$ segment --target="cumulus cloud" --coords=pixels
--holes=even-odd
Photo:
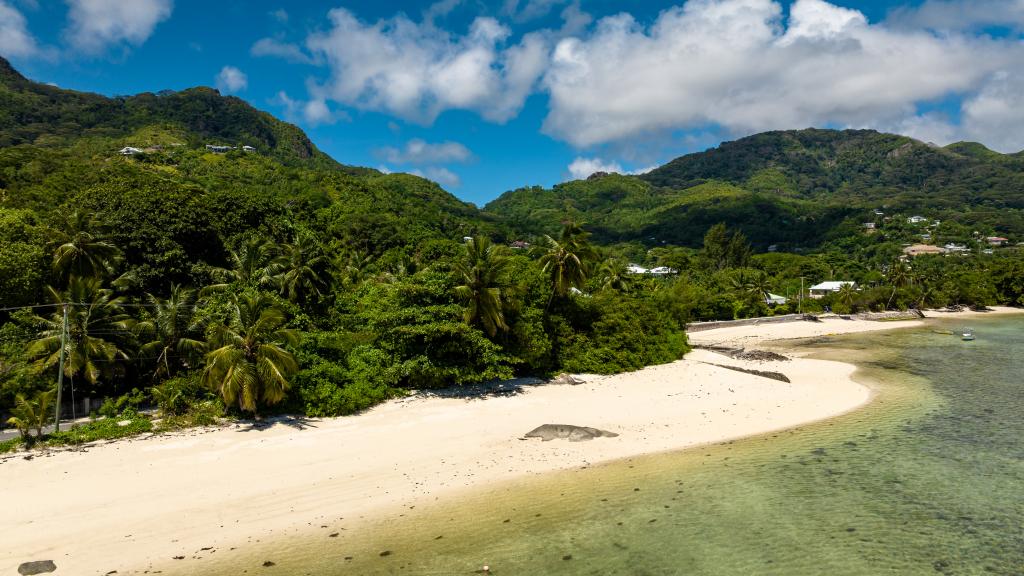
[[[546,16],[555,7],[561,5],[566,4],[568,0],[505,0],[503,5],[502,12],[510,17],[517,22],[525,22]]]
[[[10,58],[27,58],[46,55],[49,50],[40,47],[35,38],[28,30],[26,19],[16,8],[3,0],[0,0],[0,55]]]
[[[894,9],[886,20],[890,25],[906,28],[922,28],[947,31],[954,30],[969,30],[989,26],[1007,26],[1020,29],[1024,26],[1024,0],[926,0],[923,4],[916,6],[907,6]]]
[[[796,0],[786,20],[780,4],[771,0],[691,0],[684,5],[663,11],[653,23],[645,27],[625,13],[600,19],[587,36],[560,40],[542,84],[550,94],[550,109],[544,125],[545,132],[580,147],[639,137],[653,133],[717,125],[734,134],[816,125],[881,126],[914,116],[917,103],[975,90],[996,71],[1019,62],[1024,54],[1020,45],[954,34],[941,35],[868,23],[862,14],[818,0]]]
[[[962,106],[961,129],[967,139],[981,141],[993,149],[1003,152],[1017,152],[1024,149],[1024,74],[1024,70],[1019,69],[1014,73],[1002,71],[994,75],[979,93],[965,101]]]
[[[649,166],[641,169],[629,171],[624,169],[618,162],[611,161],[607,162],[599,158],[594,158],[576,157],[568,167],[570,179],[584,179],[598,172],[614,173],[630,175],[644,174],[656,168],[656,166]]]
[[[293,62],[311,64],[314,60],[297,45],[285,42],[272,38],[263,38],[254,43],[249,52],[254,56],[268,56],[281,58]]]
[[[384,160],[393,164],[440,164],[456,162],[463,163],[472,160],[473,156],[472,152],[462,144],[454,141],[448,141],[437,143],[429,143],[421,139],[412,139],[407,142],[404,148],[387,147],[381,148],[377,152]]]
[[[336,8],[329,13],[331,27],[328,31],[311,35],[305,44],[314,55],[322,56],[331,68],[330,78],[319,88],[325,97],[340,103],[362,109],[384,111],[412,121],[430,123],[445,109],[475,110],[488,120],[502,122],[514,116],[533,89],[547,62],[547,43],[540,34],[527,34],[515,46],[503,47],[511,31],[493,18],[479,17],[473,21],[467,33],[460,36],[438,28],[430,20],[417,24],[402,14],[370,24],[359,21],[348,9]]]
[[[306,101],[293,99],[284,91],[279,91],[269,103],[283,107],[285,119],[291,122],[302,123],[310,126],[327,125],[343,120],[350,120],[349,115],[343,111],[337,110],[331,110],[326,101],[321,98],[314,97]]]
[[[157,24],[171,16],[173,0],[66,0],[69,5],[68,26],[64,35],[74,48],[89,53],[101,52],[108,47],[124,44],[137,46],[146,41],[152,33]]]
[[[237,68],[232,66],[224,66],[218,74],[216,78],[216,85],[221,92],[228,93],[235,93],[247,88],[248,84],[247,75]]]
[[[454,188],[461,186],[461,178],[456,174],[444,167],[429,167],[422,170],[414,170],[409,173],[411,174],[432,180],[445,187]]]

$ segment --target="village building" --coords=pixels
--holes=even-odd
[[[839,292],[843,286],[849,285],[855,287],[856,283],[852,281],[826,281],[810,287],[809,294],[811,298],[821,298],[829,294]]]
[[[915,215],[907,218],[907,222],[911,224],[918,224],[923,223],[929,220],[923,216]]]
[[[944,254],[948,251],[941,247],[924,244],[915,244],[904,248],[903,249],[903,253],[908,256],[913,257],[924,255],[933,255]]]
[[[119,151],[120,154],[126,156],[132,156],[144,153],[144,151],[138,148],[126,146]]]
[[[768,293],[765,298],[766,304],[770,306],[783,305],[789,301],[786,297],[770,293]]]
[[[1005,245],[1008,241],[1008,239],[1003,237],[986,237],[985,239],[988,244],[992,246],[1001,246]]]

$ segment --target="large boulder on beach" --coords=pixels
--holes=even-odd
[[[28,576],[53,572],[56,570],[56,564],[51,560],[41,560],[22,563],[18,568],[18,573],[24,576]]]
[[[546,424],[538,427],[524,435],[524,438],[541,438],[544,442],[556,439],[567,439],[571,442],[588,441],[600,437],[617,437],[618,434],[594,428],[560,424]]]

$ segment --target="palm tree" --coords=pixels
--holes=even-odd
[[[463,260],[455,264],[455,272],[462,284],[455,288],[455,295],[467,303],[467,307],[464,313],[465,322],[471,325],[479,320],[489,336],[493,338],[498,330],[507,331],[508,327],[504,318],[501,289],[500,285],[501,277],[509,262],[500,246],[492,244],[489,239],[483,236],[477,236],[465,242],[466,253]]]
[[[556,296],[565,297],[573,287],[580,289],[585,283],[593,262],[597,260],[597,253],[588,241],[589,234],[574,222],[566,222],[563,227],[558,241],[547,235],[543,236],[548,247],[542,249],[542,255],[539,261],[545,271],[551,275],[552,291],[552,299]]]
[[[854,303],[857,297],[857,292],[853,284],[847,283],[840,287],[837,293],[837,297],[838,301],[846,305],[851,312],[854,311]]]
[[[56,394],[56,390],[48,390],[38,394],[31,400],[26,399],[22,394],[17,394],[15,406],[12,410],[13,415],[6,422],[19,430],[23,439],[29,441],[29,430],[35,429],[37,438],[41,437],[43,427],[49,422]]]
[[[253,236],[241,244],[237,249],[229,250],[229,258],[230,268],[217,268],[213,270],[221,281],[206,287],[202,290],[203,294],[224,290],[233,284],[245,287],[269,286],[272,282],[271,276],[268,271],[268,265],[280,252],[280,248],[271,240]]]
[[[334,268],[335,282],[341,285],[357,285],[364,279],[368,270],[374,259],[372,255],[362,251],[355,249],[338,256],[333,263]]]
[[[123,350],[119,340],[123,342],[130,336],[133,320],[123,309],[124,297],[115,296],[112,290],[103,288],[99,279],[70,276],[67,291],[62,292],[47,286],[48,299],[55,304],[68,303],[67,342],[64,368],[65,376],[72,377],[80,372],[89,383],[94,384],[103,376],[111,374],[115,363],[128,360],[128,356]],[[43,327],[38,339],[29,344],[28,355],[36,360],[41,369],[47,369],[58,365],[60,356],[62,335],[64,328],[62,307],[57,307],[50,317],[35,317]]]
[[[63,222],[63,235],[53,254],[53,272],[58,280],[64,280],[73,275],[81,277],[101,277],[112,275],[117,264],[123,255],[117,247],[98,232],[99,224],[86,212],[74,211]]]
[[[237,404],[242,411],[252,412],[255,416],[260,405],[272,405],[282,400],[290,386],[289,378],[298,370],[297,362],[285,346],[298,344],[298,333],[284,327],[286,320],[284,312],[266,295],[246,293],[233,298],[229,317],[226,323],[213,326],[202,381],[212,389],[216,390],[227,404]]]
[[[770,297],[771,283],[770,279],[764,271],[757,271],[752,274],[748,274],[741,269],[739,275],[733,279],[733,287],[744,293],[753,300],[759,301],[763,303],[767,303]]]
[[[886,308],[890,308],[899,288],[906,286],[911,280],[910,270],[902,260],[896,260],[890,267],[888,278],[893,288],[891,295],[887,303]]]
[[[306,234],[300,237],[295,243],[282,245],[279,256],[267,267],[267,273],[278,286],[282,294],[293,302],[305,301],[311,296],[321,296],[321,288],[327,288],[320,272],[327,262],[314,236]]]
[[[600,271],[602,287],[602,290],[613,290],[625,293],[628,293],[633,287],[634,276],[628,272],[628,264],[623,260],[619,258],[610,258],[602,263]]]
[[[140,357],[151,358],[155,360],[154,379],[172,376],[181,367],[205,349],[205,342],[193,337],[199,330],[195,315],[196,294],[194,290],[172,285],[170,297],[165,300],[147,293],[147,302],[153,309],[151,318],[136,324],[135,331],[145,340],[140,349]]]

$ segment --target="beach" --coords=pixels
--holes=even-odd
[[[854,365],[787,354],[790,360],[761,362],[740,360],[698,348],[681,361],[614,376],[582,376],[583,383],[530,386],[517,395],[467,399],[415,396],[391,401],[355,417],[307,421],[292,420],[258,428],[242,424],[90,446],[80,451],[59,451],[5,460],[0,467],[6,509],[0,571],[13,574],[22,561],[54,560],[60,574],[133,574],[159,570],[166,574],[195,572],[208,557],[270,540],[354,523],[407,508],[457,498],[460,492],[518,478],[791,428],[854,410],[871,400],[871,387],[854,379]],[[691,345],[784,349],[785,340],[925,325],[925,321],[883,322],[832,318],[823,321],[726,327],[691,334]],[[543,424],[585,425],[618,434],[586,441],[522,439],[523,435]],[[727,368],[783,373],[789,382]],[[932,317],[970,319],[976,313],[936,314]],[[1011,313],[1003,308],[989,314]]]

